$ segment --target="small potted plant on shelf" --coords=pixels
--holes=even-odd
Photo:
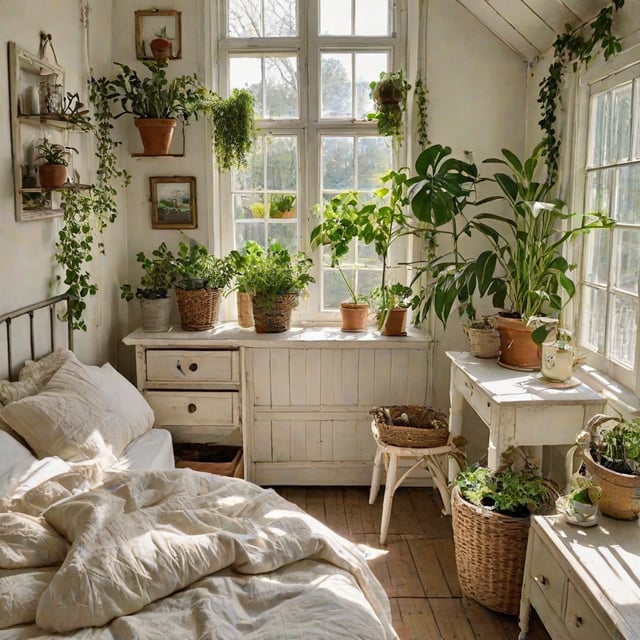
[[[531,513],[543,512],[553,505],[554,491],[549,483],[540,476],[536,463],[524,455],[520,449],[513,448],[503,452],[504,467],[494,472],[484,466],[472,465],[457,475],[452,494],[452,521],[456,564],[462,593],[490,609],[512,615],[519,611],[525,559]]]
[[[296,197],[295,194],[273,194],[270,199],[269,204],[269,218],[291,218],[295,216],[295,211],[294,206]]]
[[[166,26],[163,26],[153,39],[150,41],[149,45],[153,58],[158,61],[167,60],[171,55],[172,45],[172,41],[168,36]]]
[[[176,278],[175,283],[176,297],[181,320],[181,327],[186,331],[200,331],[213,328],[217,322],[220,297],[233,278],[234,270],[233,263],[229,256],[222,258],[218,258],[212,255],[205,246],[195,242],[186,243],[180,241],[174,263]]]
[[[602,489],[590,478],[585,476],[577,475],[571,480],[571,488],[568,493],[559,497],[556,501],[556,506],[559,512],[563,514],[569,524],[586,527],[593,526],[598,523],[599,517],[599,512],[598,503],[602,495]]]
[[[405,81],[403,71],[399,70],[395,72],[381,72],[379,79],[370,83],[370,94],[376,106],[376,111],[367,114],[367,120],[376,120],[379,135],[392,136],[395,143],[403,142],[403,115],[406,110],[407,98],[408,93],[412,86]]]
[[[259,333],[277,333],[287,331],[290,327],[292,309],[297,305],[299,295],[305,292],[309,284],[315,282],[310,273],[313,264],[311,259],[302,250],[292,255],[288,249],[277,243],[270,244],[266,249],[251,240],[245,244],[244,251],[248,258],[246,265],[236,276],[235,289],[251,294],[255,331]]]
[[[45,137],[42,142],[36,145],[35,148],[39,153],[35,160],[44,159],[45,162],[39,166],[38,171],[40,186],[44,189],[51,189],[58,188],[64,185],[67,179],[67,168],[69,164],[68,157],[72,151],[78,153],[76,148],[51,142]]]
[[[402,283],[397,282],[393,284],[374,289],[371,294],[371,298],[376,312],[378,330],[385,336],[402,336],[406,335],[406,318],[408,309],[411,307],[414,293],[412,288]]]
[[[172,300],[169,294],[176,278],[175,265],[175,257],[163,241],[157,248],[153,250],[149,258],[143,251],[137,254],[136,259],[143,271],[139,286],[134,289],[131,284],[122,284],[121,289],[121,298],[130,301],[135,298],[140,300],[141,316],[141,326],[143,330],[153,332],[167,331],[170,326],[170,320]]]

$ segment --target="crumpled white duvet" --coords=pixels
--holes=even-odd
[[[398,638],[392,628],[388,601],[382,588],[371,572],[360,549],[273,492],[244,481],[184,469],[168,472],[123,472],[106,474],[95,487],[96,478],[73,472],[45,482],[15,501],[5,501],[0,508],[0,625],[0,640],[52,637],[51,633],[65,633],[64,638],[116,638],[120,640],[146,638],[294,639],[339,638],[380,640]]]

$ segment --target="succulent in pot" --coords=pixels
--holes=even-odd
[[[79,153],[77,149],[73,147],[50,142],[46,137],[34,147],[39,153],[35,160],[43,159],[45,162],[39,166],[38,171],[40,186],[45,189],[57,188],[63,186],[67,179],[67,168],[69,164],[69,156],[71,152]]]

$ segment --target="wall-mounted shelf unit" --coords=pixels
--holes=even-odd
[[[60,193],[68,189],[87,189],[91,186],[70,182],[57,189],[44,189],[38,186],[34,147],[38,140],[47,137],[53,142],[67,145],[62,136],[67,136],[69,131],[80,131],[63,113],[56,113],[56,109],[61,109],[65,94],[64,82],[65,73],[63,68],[22,49],[13,42],[8,42],[8,48],[12,157],[16,221],[40,220],[62,215]],[[54,94],[55,100],[41,99],[41,87],[47,96]]]

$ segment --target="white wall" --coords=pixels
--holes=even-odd
[[[2,43],[0,50],[0,66],[4,71],[0,76],[0,141],[4,150],[0,162],[0,298],[0,312],[5,312],[37,301],[59,292],[49,286],[53,273],[53,248],[61,219],[30,222],[15,222],[12,173],[7,51],[7,41],[14,41],[21,47],[34,54],[38,53],[40,30],[51,33],[58,62],[66,69],[66,90],[78,91],[86,104],[88,75],[80,13],[80,3],[76,0],[0,0],[0,32]],[[113,302],[117,294],[114,285],[114,275],[121,271],[126,251],[126,216],[122,215],[104,237],[107,255],[96,258],[92,268],[101,293],[90,301],[86,315],[87,333],[76,332],[76,351],[85,362],[102,362],[115,356],[115,346],[119,340],[118,319],[118,306]],[[91,59],[99,68],[101,61],[111,59],[111,3],[107,0],[99,2],[93,0],[90,21]],[[91,136],[82,135],[80,140],[81,154],[73,163],[85,180],[90,179],[94,166]]]

